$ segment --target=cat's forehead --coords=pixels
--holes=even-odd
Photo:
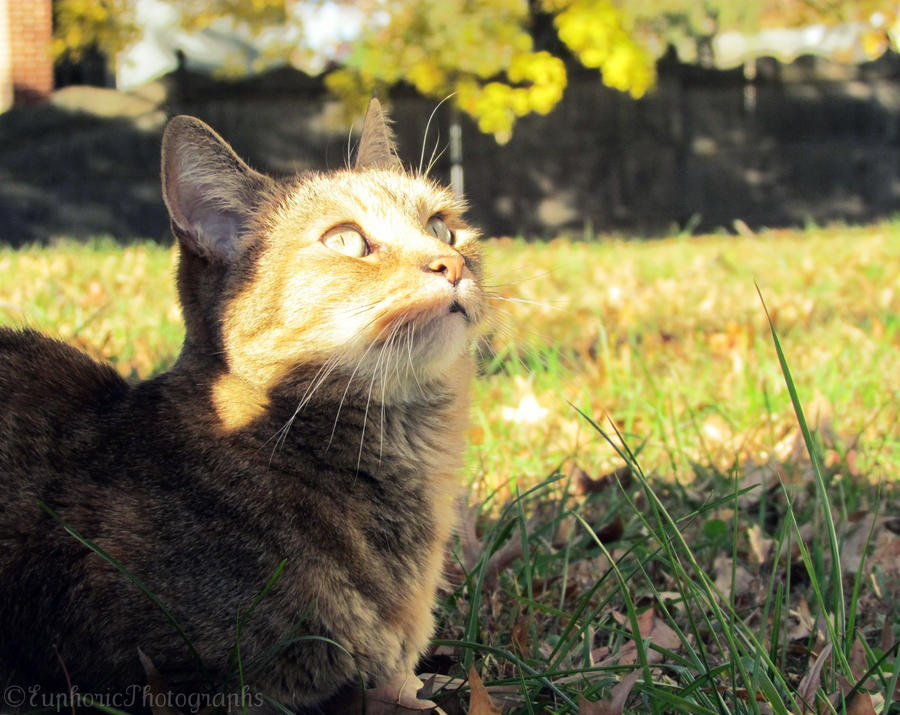
[[[456,198],[451,191],[425,178],[409,175],[398,171],[373,169],[364,171],[340,171],[329,174],[314,175],[297,181],[290,192],[286,208],[294,216],[312,214],[335,221],[363,218],[368,215],[379,216],[405,217],[412,222],[418,222],[436,213],[461,214],[465,211],[464,203]]]

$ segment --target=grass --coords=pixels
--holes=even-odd
[[[642,242],[607,239],[598,242],[490,240],[485,245],[499,315],[480,348],[482,374],[476,382],[467,466],[471,502],[441,612],[434,653],[424,664],[433,698],[450,714],[470,704],[466,674],[471,664],[482,675],[491,698],[514,712],[619,712],[698,713],[898,712],[900,544],[891,529],[898,516],[900,349],[900,222],[866,226],[766,232],[756,237],[709,236]],[[151,376],[173,360],[182,336],[172,279],[173,252],[148,243],[121,248],[99,240],[87,246],[63,243],[51,250],[0,250],[0,323],[31,325],[75,343],[128,376]],[[603,702],[612,709],[592,710],[578,699]],[[755,284],[768,305],[772,329]]]

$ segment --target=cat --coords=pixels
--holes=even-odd
[[[432,611],[453,516],[474,363],[469,348],[486,313],[478,232],[463,220],[464,204],[448,190],[402,167],[385,113],[371,100],[353,168],[275,180],[251,169],[213,130],[197,119],[179,115],[168,122],[162,142],[162,189],[179,249],[177,286],[185,324],[184,344],[171,370],[134,386],[74,348],[27,329],[0,329],[0,686],[12,685],[32,693],[132,693],[155,668],[167,688],[183,693],[238,689],[238,655],[249,692],[297,710],[318,707],[351,688],[377,685],[415,667],[435,627]]]

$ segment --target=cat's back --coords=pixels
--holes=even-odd
[[[69,458],[97,435],[98,423],[128,394],[129,386],[110,366],[98,363],[82,352],[73,347],[29,329],[0,328],[0,470],[7,487],[9,479],[37,479],[42,471],[59,466],[61,457]]]

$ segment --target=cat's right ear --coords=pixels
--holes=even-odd
[[[365,117],[360,141],[353,170],[358,170],[370,168],[389,169],[402,169],[402,164],[398,157],[389,120],[382,109],[379,100],[373,96],[369,103]]]
[[[162,182],[164,199],[170,215],[173,231],[186,248],[207,259],[229,262],[239,255],[243,249],[242,240],[264,193],[274,188],[273,180],[253,170],[235,154],[228,144],[203,122],[195,118],[183,115],[174,117],[166,126],[162,144]]]

